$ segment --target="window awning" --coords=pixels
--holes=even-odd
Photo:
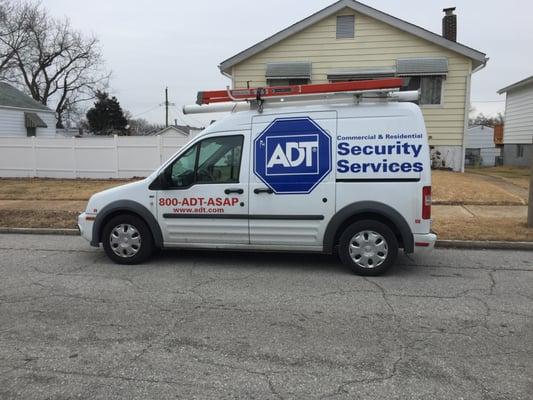
[[[268,63],[267,66],[265,75],[267,79],[269,78],[282,79],[305,78],[311,79],[311,63],[307,62],[288,62],[286,63]]]
[[[35,113],[27,112],[24,113],[25,123],[25,127],[28,128],[46,128],[48,127],[46,123]]]
[[[392,67],[384,67],[362,68],[354,68],[334,69],[327,72],[327,76],[328,80],[335,80],[358,79],[371,79],[383,77],[391,77],[395,76],[396,69],[393,65]]]
[[[397,59],[397,64],[396,68],[397,70],[397,76],[422,75],[446,75],[448,72],[448,62],[447,58],[410,58],[408,59]]]

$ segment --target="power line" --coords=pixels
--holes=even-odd
[[[135,118],[139,116],[147,113],[156,109],[160,107],[162,105],[158,105],[154,107],[153,107],[142,112],[136,114],[131,117],[134,118]]]
[[[178,119],[187,125],[190,125],[190,122],[187,122],[187,120],[192,121],[196,125],[198,125],[198,127],[202,127],[206,124],[188,115],[186,116],[182,113],[181,108],[182,107],[173,106],[176,108],[176,112]]]

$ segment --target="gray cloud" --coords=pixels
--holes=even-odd
[[[165,86],[169,87],[171,101],[177,105],[171,109],[171,118],[192,124],[209,122],[210,116],[182,116],[177,109],[180,105],[194,103],[197,90],[224,88],[230,81],[220,74],[217,65],[223,60],[333,2],[324,0],[293,1],[273,0],[263,2],[239,0],[214,1],[198,0],[193,2],[161,0],[157,1],[95,0],[88,2],[65,0],[45,0],[43,4],[55,16],[67,16],[77,28],[89,33],[95,33],[100,39],[108,66],[113,72],[112,91],[119,99],[124,108],[153,122],[164,122],[164,109],[158,106],[163,100]],[[472,82],[472,100],[476,111],[493,114],[504,109],[504,96],[496,95],[496,90],[533,73],[533,26],[530,22],[533,3],[525,0],[510,0],[503,2],[472,0],[443,1],[405,0],[393,2],[382,0],[367,0],[366,4],[440,34],[442,9],[451,5],[457,6],[458,20],[458,41],[486,53],[490,58],[488,66],[474,75]]]

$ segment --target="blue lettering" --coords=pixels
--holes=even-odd
[[[362,150],[363,150],[363,154],[367,155],[371,155],[374,153],[372,152],[373,146],[366,145],[368,146],[364,146]]]
[[[399,171],[400,167],[399,163],[394,162],[389,165],[389,171],[395,173]]]
[[[361,165],[358,163],[353,163],[350,168],[351,172],[355,173],[359,173],[361,170]]]
[[[411,172],[412,168],[412,167],[411,163],[406,162],[401,164],[401,168],[402,172],[408,173],[406,172]]]
[[[415,162],[413,165],[413,171],[416,172],[422,172],[423,170],[423,164],[420,162]]]
[[[338,154],[341,155],[348,155],[350,151],[349,143],[345,142],[342,142],[338,143]]]
[[[349,162],[346,160],[338,160],[337,165],[337,172],[341,173],[345,173],[349,171]]]
[[[361,153],[361,147],[356,145],[354,145],[351,150],[351,153],[354,155],[360,155]]]

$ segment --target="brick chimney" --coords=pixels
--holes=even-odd
[[[444,8],[443,10],[445,14],[442,21],[442,36],[447,39],[456,42],[457,38],[457,15],[453,13],[457,7]]]

